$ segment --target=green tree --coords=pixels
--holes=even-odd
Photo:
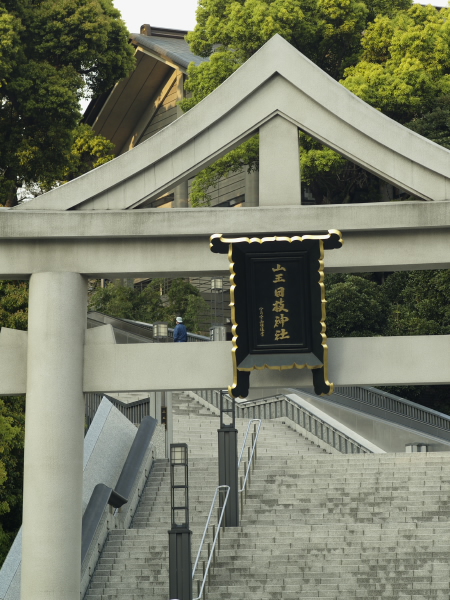
[[[5,559],[10,546],[21,524],[22,514],[23,461],[24,428],[25,410],[25,396],[7,397],[0,400],[0,532],[0,566]]]
[[[361,337],[381,335],[385,332],[389,317],[390,307],[389,302],[381,286],[369,279],[354,275],[326,275],[327,320],[327,334],[331,337]]]
[[[436,98],[429,111],[422,116],[416,118],[404,125],[421,135],[440,145],[450,149],[450,95],[446,95]]]
[[[15,329],[26,330],[28,322],[28,282],[16,281],[0,281],[0,327],[5,327]]]
[[[200,172],[194,179],[191,188],[190,200],[193,207],[208,206],[211,204],[211,191],[216,188],[220,179],[234,173],[242,171],[245,167],[249,173],[258,169],[259,161],[259,135],[256,135],[236,149],[215,162],[214,164]]]
[[[169,322],[173,326],[177,316],[181,316],[188,330],[193,333],[200,333],[200,317],[209,313],[209,307],[205,300],[201,297],[199,290],[189,282],[183,279],[174,279],[168,292],[168,303],[165,309],[165,317]]]
[[[161,298],[159,281],[155,280],[152,283],[141,291],[133,287],[129,287],[112,283],[108,284],[105,288],[97,288],[91,296],[89,303],[88,310],[98,311],[108,315],[120,318],[132,319],[150,323],[160,320],[164,317],[164,309]]]
[[[76,130],[81,117],[79,103],[83,95],[96,95],[110,88],[116,81],[129,73],[134,63],[133,52],[128,43],[127,30],[111,0],[0,0],[0,33],[2,41],[0,57],[0,204],[13,207],[18,201],[18,190],[25,186],[31,189],[46,189],[69,178],[72,165],[72,176],[79,175],[82,164],[86,165],[86,158],[76,156],[85,152],[72,146],[75,139],[86,138],[86,129]],[[93,157],[88,165],[96,162],[93,148]]]
[[[25,407],[25,396],[18,397],[5,397],[0,400],[0,564],[2,563],[21,523],[22,488],[23,470],[23,450]],[[0,281],[0,327],[5,327],[26,330],[28,317],[28,283],[19,281]]]
[[[391,274],[387,279],[383,287],[384,293],[391,304],[391,312],[386,335],[429,335],[450,334],[450,270],[432,270],[428,271],[400,272]]]
[[[379,15],[374,22],[369,24],[362,39],[363,52],[357,65],[347,68],[342,83],[354,93],[370,104],[401,123],[407,123],[413,119],[422,117],[432,110],[436,103],[437,98],[448,96],[450,92],[450,25],[448,21],[449,9],[436,10],[432,5],[424,6],[415,4],[409,10],[401,11],[394,15]]]

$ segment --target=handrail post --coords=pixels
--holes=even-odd
[[[241,517],[243,514],[243,503],[244,499],[242,491],[240,496],[241,498]],[[240,486],[242,490],[243,488],[243,478],[241,475],[240,480]]]
[[[218,432],[219,483],[219,486],[229,486],[230,490],[227,504],[225,510],[224,520],[227,527],[232,527],[239,526],[239,497],[238,474],[238,462],[237,439],[238,432],[235,426],[235,399],[232,397],[232,403],[230,408],[225,408],[225,400],[223,390],[220,393],[220,428]],[[223,419],[226,414],[230,415],[232,420],[231,424],[226,424]]]

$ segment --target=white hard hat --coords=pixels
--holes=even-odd
[[[182,323],[183,321],[184,320],[180,317],[176,317],[176,321],[179,323]]]

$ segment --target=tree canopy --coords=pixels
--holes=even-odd
[[[119,12],[113,7],[112,0],[0,0],[0,34],[2,41],[0,56],[0,205],[13,206],[18,202],[17,191],[24,187],[45,189],[78,175],[83,161],[79,156],[80,148],[71,149],[75,138],[90,138],[85,128],[77,129],[81,118],[79,102],[83,96],[97,95],[113,86],[116,81],[129,73],[134,63],[133,52],[128,43],[128,34]],[[88,162],[91,167],[99,160],[111,154],[111,146],[105,148],[106,140],[88,150],[93,156]]]
[[[23,459],[25,404],[25,397],[7,397],[0,399],[0,527],[0,566],[6,557],[9,548],[21,524],[22,516]]]
[[[448,21],[449,9],[436,10],[433,6],[414,5],[408,10],[399,12],[393,16],[380,15],[368,26],[361,40],[362,51],[359,63],[346,69],[343,84],[349,89],[364,100],[399,122],[404,123],[427,114],[434,105],[437,98],[450,94],[450,25]]]

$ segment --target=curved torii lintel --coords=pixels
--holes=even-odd
[[[136,207],[145,200],[156,198],[209,165],[256,132],[260,126],[278,114],[349,159],[394,185],[426,200],[445,200],[450,198],[450,151],[409,130],[368,105],[326,74],[277,34],[226,81],[193,109],[152,137],[129,152],[67,184],[18,207],[22,209],[64,210],[125,209]]]

